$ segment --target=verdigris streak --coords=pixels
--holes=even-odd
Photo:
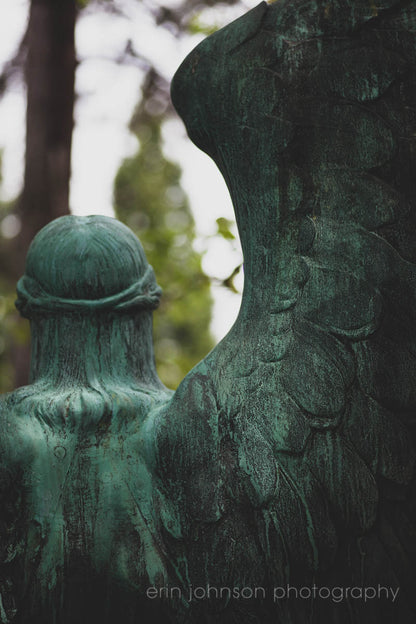
[[[173,101],[193,141],[214,159],[226,180],[234,205],[244,253],[245,286],[240,314],[229,334],[184,380],[173,396],[161,386],[154,371],[150,327],[159,292],[138,241],[120,224],[100,218],[59,220],[41,232],[29,253],[26,275],[19,284],[19,308],[31,318],[33,330],[33,384],[3,398],[1,416],[3,456],[2,497],[7,501],[2,542],[1,618],[24,622],[63,622],[94,621],[219,623],[291,624],[414,623],[416,608],[415,392],[416,356],[415,147],[416,125],[416,6],[408,0],[331,0],[325,1],[281,0],[256,8],[201,43],[180,66],[172,86]],[[180,590],[171,601],[154,598],[166,587]]]

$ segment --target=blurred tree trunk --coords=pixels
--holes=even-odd
[[[24,187],[19,208],[22,225],[20,240],[20,253],[25,252],[29,243],[37,231],[51,220],[69,212],[69,190],[71,143],[73,124],[75,61],[74,33],[76,8],[74,0],[32,0],[28,30],[28,51],[26,69],[27,97],[27,120],[26,153]]]
[[[15,278],[19,278],[24,270],[24,261],[28,247],[35,234],[52,219],[69,213],[69,193],[71,142],[73,126],[74,86],[76,61],[74,39],[76,8],[76,0],[32,0],[27,35],[27,58],[25,72],[27,95],[26,146],[24,187],[16,209],[21,222],[20,234],[13,240]],[[16,368],[16,385],[27,383],[29,360],[28,347],[16,346],[13,357]]]

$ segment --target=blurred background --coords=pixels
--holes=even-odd
[[[226,334],[238,312],[243,282],[242,259],[231,203],[224,183],[213,162],[191,143],[170,102],[169,85],[173,74],[188,52],[203,38],[259,3],[255,0],[0,0],[0,391],[4,392],[27,382],[30,355],[28,322],[20,318],[14,308],[16,280],[23,274],[26,251],[36,232],[51,220],[65,214],[103,214],[119,218],[135,231],[142,243],[164,292],[161,305],[155,316],[155,349],[159,376],[168,387],[175,388],[187,372]]]

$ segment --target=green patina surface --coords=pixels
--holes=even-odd
[[[18,285],[18,308],[30,319],[32,334],[32,383],[4,397],[1,404],[2,452],[2,500],[6,499],[6,513],[2,538],[2,622],[109,622],[120,618],[125,622],[136,622],[144,615],[149,622],[165,620],[164,609],[144,598],[147,586],[167,582],[166,559],[160,549],[151,474],[147,465],[143,429],[148,413],[171,396],[159,381],[154,366],[152,338],[152,310],[157,306],[161,292],[139,242],[130,230],[115,220],[102,217],[64,217],[44,228],[34,240],[28,255],[25,275]]]
[[[13,597],[20,610],[14,621],[71,623],[80,621],[179,622],[283,624],[414,623],[416,516],[414,465],[416,342],[415,160],[416,112],[416,7],[409,1],[330,0],[321,2],[279,0],[256,8],[202,42],[183,63],[174,79],[171,95],[193,141],[217,162],[232,195],[244,253],[245,286],[240,314],[229,334],[185,379],[173,395],[160,386],[152,363],[151,312],[160,296],[137,239],[117,222],[101,218],[59,220],[41,233],[29,254],[25,280],[19,283],[19,308],[32,320],[33,344],[33,384],[6,396],[2,401],[3,499],[7,501],[2,544],[1,617],[13,619]],[[289,585],[298,588],[400,587],[397,599],[305,599],[273,600],[273,589]],[[264,588],[265,598],[190,600],[190,587]],[[147,586],[181,588],[182,600],[167,601],[146,599]]]
[[[415,155],[416,103],[415,2],[351,0],[320,2],[280,0],[270,5],[263,4],[202,42],[186,59],[172,81],[172,99],[193,141],[214,159],[227,183],[234,204],[244,255],[244,294],[239,317],[228,335],[185,379],[169,404],[162,408],[153,425],[157,471],[171,507],[181,519],[181,537],[171,532],[165,539],[183,577],[194,586],[268,587],[266,600],[194,601],[189,605],[190,621],[317,623],[414,621],[416,521],[414,474],[416,256]],[[311,587],[400,586],[398,601],[273,600],[273,587]]]

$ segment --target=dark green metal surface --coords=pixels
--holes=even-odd
[[[146,463],[142,429],[149,411],[169,398],[171,393],[160,384],[154,367],[152,337],[152,310],[157,306],[161,292],[141,246],[131,231],[116,220],[103,217],[63,217],[46,226],[35,239],[28,254],[25,275],[18,285],[18,308],[30,319],[32,332],[32,383],[4,397],[1,404],[1,454],[2,540],[1,622],[47,623],[112,622],[164,621],[162,606],[146,600],[145,591],[149,585],[166,582],[165,556],[158,547],[157,522],[154,511],[152,478]]]
[[[233,198],[244,254],[245,287],[240,314],[229,334],[184,380],[173,396],[160,385],[152,364],[151,313],[160,295],[137,239],[118,222],[98,217],[60,219],[41,232],[29,253],[26,275],[18,286],[20,310],[32,320],[33,342],[33,384],[4,397],[1,406],[3,499],[0,620],[22,622],[155,622],[289,624],[413,624],[416,618],[416,520],[414,460],[416,344],[415,157],[416,115],[416,9],[414,1],[329,0],[324,2],[282,0],[270,5],[262,4],[201,43],[184,62],[174,79],[171,95],[193,141],[216,160]]]
[[[237,588],[266,588],[265,597],[195,600],[190,603],[190,620],[209,622],[350,623],[415,622],[416,610],[414,446],[416,354],[416,189],[415,185],[416,83],[416,7],[414,2],[354,0],[320,2],[281,0],[270,5],[262,4],[201,43],[186,59],[173,79],[172,98],[192,140],[213,158],[226,180],[234,204],[244,255],[245,286],[240,314],[230,333],[185,379],[169,405],[162,409],[154,426],[156,462],[172,515],[180,518],[181,537],[167,526],[166,544],[186,585]],[[398,592],[395,600],[383,593],[370,601],[349,596],[352,587],[376,589],[382,586]],[[295,586],[290,598],[276,599],[275,589]],[[313,587],[324,588],[323,597],[311,595]],[[302,597],[294,595],[305,586]]]

